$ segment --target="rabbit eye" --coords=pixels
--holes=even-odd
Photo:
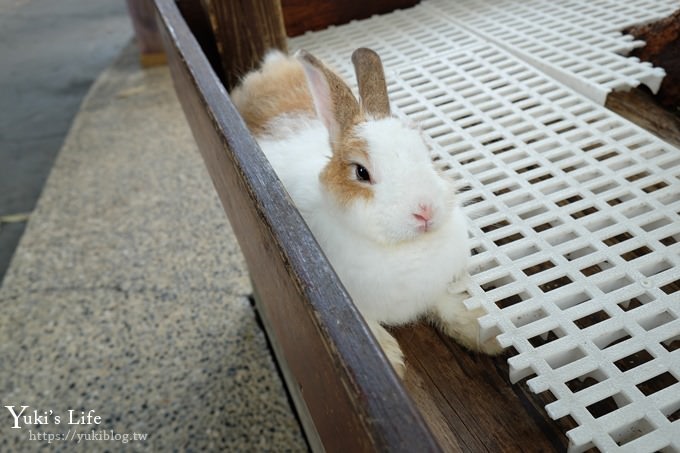
[[[355,164],[355,172],[357,180],[361,182],[366,182],[370,183],[371,182],[370,175],[367,169],[363,166],[359,164]]]

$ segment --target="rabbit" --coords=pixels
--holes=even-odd
[[[485,313],[482,309],[468,310],[464,305],[470,251],[466,218],[457,200],[456,184],[435,169],[421,130],[391,114],[386,82],[380,57],[371,49],[359,48],[351,55],[358,82],[359,102],[342,78],[304,49],[290,57],[276,50],[267,54],[259,70],[249,72],[229,95],[297,207],[397,373],[403,377],[405,368],[403,354],[396,340],[383,326],[407,324],[424,316],[466,348],[496,355],[502,350],[495,338],[481,342],[477,318]]]

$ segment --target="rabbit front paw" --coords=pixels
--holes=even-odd
[[[396,339],[381,325],[378,322],[366,320],[368,325],[398,376],[403,379],[405,371],[405,366],[403,353]]]
[[[441,331],[455,339],[458,343],[470,350],[475,351],[494,356],[499,354],[504,350],[494,336],[481,342],[481,333],[478,319],[487,313],[481,308],[470,310],[466,308],[463,302],[466,297],[466,293],[456,293],[454,294],[449,294],[435,305],[431,311],[429,318]]]

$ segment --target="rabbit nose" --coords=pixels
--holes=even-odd
[[[433,209],[431,205],[427,204],[420,204],[417,212],[413,213],[413,217],[414,217],[426,227],[427,227],[429,223],[433,216]]]

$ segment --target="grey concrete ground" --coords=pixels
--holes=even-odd
[[[167,67],[141,71],[134,47],[127,48],[120,60],[100,77],[82,107],[58,157],[0,290],[0,420],[0,451],[70,450],[81,434],[81,451],[120,451],[122,447],[147,451],[306,451],[306,446],[248,298],[251,290],[244,262],[179,106]],[[41,419],[20,419],[16,429],[13,415],[3,406],[13,406],[16,414],[27,405],[26,413]],[[147,435],[146,440],[133,440],[134,435]],[[83,420],[80,415],[100,416]]]
[[[0,220],[0,248],[0,285],[14,250],[25,227],[25,215],[32,211],[57,153],[85,94],[99,73],[112,62],[133,35],[124,0],[0,0]]]
[[[200,158],[175,96],[167,68],[140,70],[135,49],[130,43],[132,31],[124,0],[0,0],[0,339],[0,451],[70,450],[81,437],[80,451],[118,451],[123,447],[138,451],[303,451],[307,448],[248,297],[251,290],[242,257]],[[70,424],[84,414],[102,417],[83,424]],[[15,421],[7,406],[32,418]],[[55,438],[56,434],[74,436],[70,441]],[[132,434],[148,436],[144,441],[131,439]],[[101,73],[81,109],[81,102]]]

